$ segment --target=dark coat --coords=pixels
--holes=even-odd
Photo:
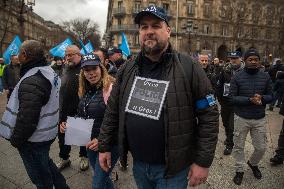
[[[4,68],[3,77],[2,75],[3,84],[3,88],[7,90],[10,89],[10,90],[14,88],[20,79],[20,65],[14,65],[10,64]]]
[[[209,167],[213,161],[218,135],[218,118],[219,116],[217,106],[211,106],[207,108],[199,110],[195,110],[195,101],[202,99],[208,94],[212,94],[212,88],[210,82],[201,67],[198,63],[194,63],[190,57],[186,57],[187,61],[182,64],[188,64],[192,69],[192,78],[187,78],[181,62],[177,60],[178,55],[173,50],[169,53],[165,53],[161,59],[163,66],[163,77],[170,82],[165,101],[164,106],[165,148],[166,173],[165,177],[171,177],[193,163],[203,167]],[[102,152],[110,151],[118,132],[118,141],[121,164],[125,166],[127,161],[128,143],[126,136],[125,115],[125,109],[133,81],[138,72],[142,57],[141,53],[133,62],[127,62],[119,69],[116,80],[109,98],[108,103],[99,138],[99,151]],[[198,119],[198,124],[195,120]]]
[[[50,95],[51,91],[51,84],[48,79],[45,78],[41,73],[42,72],[37,72],[36,74],[26,78],[20,84],[18,92],[19,108],[15,127],[10,140],[11,143],[14,147],[19,148],[30,138],[36,129],[38,124],[40,115],[41,109],[44,105],[46,105],[49,100]],[[45,63],[40,62],[32,65],[34,66],[29,68],[30,69],[40,65],[45,66]]]
[[[77,115],[77,111],[79,100],[78,93],[79,83],[80,63],[79,65],[73,66],[65,66],[63,72],[61,87],[60,92],[60,114],[59,123],[64,122],[67,120],[67,116],[69,116],[73,117]]]
[[[272,87],[272,83],[269,74],[263,71],[259,71],[253,74],[248,73],[246,68],[235,75],[232,79],[230,83],[230,96],[232,96],[232,100],[234,105],[234,110],[237,115],[243,118],[248,119],[260,119],[265,117],[265,110],[266,104],[269,104],[273,100]],[[262,95],[262,105],[254,105],[249,99],[256,94]]]
[[[98,137],[100,130],[101,125],[103,120],[106,107],[103,96],[103,93],[102,88],[96,89],[92,88],[94,89],[89,89],[87,93],[80,100],[78,107],[78,116],[83,118],[86,119],[94,119],[94,123],[92,128],[91,139],[91,140]]]

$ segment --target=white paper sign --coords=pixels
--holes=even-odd
[[[91,133],[93,125],[94,120],[92,119],[84,119],[80,118],[68,117],[67,120],[65,134],[65,144],[68,145],[85,146],[91,139]]]

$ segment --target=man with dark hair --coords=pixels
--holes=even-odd
[[[106,68],[108,72],[111,76],[115,77],[116,73],[117,73],[117,69],[115,65],[112,61],[109,60],[109,51],[103,48],[99,48],[94,51],[94,54],[98,55],[101,60],[101,61],[104,65]]]
[[[27,40],[21,45],[19,55],[19,60],[21,64],[20,74],[21,78],[19,82],[15,87],[13,92],[7,105],[7,109],[4,113],[0,126],[0,135],[10,140],[10,142],[19,152],[31,181],[35,184],[37,188],[46,188],[50,189],[54,187],[57,189],[68,189],[65,179],[49,156],[50,147],[57,135],[57,127],[59,115],[59,92],[61,81],[51,68],[47,64],[44,54],[43,46],[38,41],[32,40]]]
[[[111,48],[108,51],[109,58],[110,62],[112,62],[116,67],[117,68],[119,69],[121,65],[122,66],[124,64],[125,60],[123,58],[122,50],[115,47]]]
[[[224,66],[217,82],[217,88],[216,93],[221,106],[221,116],[224,128],[225,128],[225,132],[226,138],[224,142],[225,146],[225,148],[223,154],[226,155],[230,155],[232,151],[234,145],[233,141],[234,123],[234,113],[229,96],[230,84],[231,78],[237,73],[241,70],[243,69],[244,65],[241,61],[240,53],[237,51],[233,51],[235,52],[229,52],[227,57],[229,61],[229,63]]]
[[[17,55],[11,55],[10,59],[11,61],[9,65],[4,68],[3,75],[2,80],[3,78],[3,87],[7,92],[7,98],[9,101],[10,96],[12,93],[14,88],[18,82],[20,78],[20,63]]]
[[[234,129],[234,142],[233,155],[236,161],[236,174],[233,180],[236,185],[241,185],[244,173],[245,158],[244,151],[245,143],[248,132],[250,132],[254,148],[254,152],[247,163],[253,172],[255,178],[260,179],[263,177],[258,167],[258,164],[264,155],[266,148],[266,126],[265,111],[266,105],[270,103],[273,99],[271,80],[268,74],[260,70],[260,56],[257,50],[253,49],[250,49],[244,53],[245,68],[239,72],[231,79],[230,86],[230,93],[234,107],[235,118]]]
[[[212,87],[205,73],[199,64],[194,62],[189,56],[178,53],[173,49],[169,41],[171,33],[166,12],[161,7],[151,6],[135,15],[135,23],[139,25],[139,35],[141,50],[136,59],[125,64],[118,70],[116,82],[113,87],[106,110],[99,137],[99,159],[101,167],[106,171],[110,168],[111,160],[110,148],[118,138],[121,166],[126,167],[128,150],[133,156],[133,175],[139,189],[149,189],[160,188],[167,189],[171,188],[186,189],[187,185],[196,186],[206,181],[209,169],[214,157],[218,134],[218,110],[212,93]]]

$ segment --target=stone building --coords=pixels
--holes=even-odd
[[[168,13],[170,20],[170,25],[172,29],[171,40],[172,45],[177,49],[184,52],[191,53],[199,52],[203,51],[219,57],[225,59],[227,51],[237,50],[244,51],[250,47],[254,47],[258,49],[263,57],[273,54],[274,57],[284,57],[284,0],[255,0],[253,1],[239,0],[148,0],[109,0],[108,14],[106,30],[104,37],[107,46],[118,46],[121,42],[121,31],[126,34],[131,51],[135,55],[139,49],[138,27],[134,24],[134,16],[141,10],[151,4],[154,4],[164,8]]]
[[[68,37],[68,33],[65,31],[58,25],[50,21],[46,21],[41,17],[32,11],[31,7],[21,1],[17,0],[10,0],[8,1],[1,1],[0,4],[0,56],[5,50],[11,42],[16,35],[18,35],[22,41],[29,39],[34,39],[42,42],[47,52],[51,47],[52,47],[66,39]]]

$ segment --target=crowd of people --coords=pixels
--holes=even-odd
[[[65,57],[54,57],[50,63],[45,59],[43,47],[39,41],[27,40],[21,45],[19,55],[11,55],[11,63],[5,66],[3,58],[0,59],[0,92],[7,91],[8,104],[0,125],[0,135],[8,140],[19,152],[31,181],[40,189],[69,188],[61,171],[70,166],[71,162],[70,157],[71,146],[66,144],[65,135],[68,128],[67,122],[70,117],[94,120],[88,144],[80,147],[79,155],[80,159],[79,167],[81,171],[86,171],[90,164],[94,172],[93,176],[92,189],[114,189],[110,174],[118,161],[123,170],[127,170],[127,156],[129,151],[133,158],[133,175],[138,189],[161,189],[186,188],[190,186],[196,186],[206,182],[211,164],[213,160],[218,139],[219,125],[218,102],[220,105],[222,122],[225,129],[224,155],[232,154],[235,159],[235,175],[232,179],[236,185],[241,185],[245,170],[246,162],[256,179],[262,179],[262,174],[258,166],[266,150],[266,107],[273,111],[274,106],[282,107],[280,113],[284,116],[284,66],[279,58],[274,65],[261,64],[261,58],[257,50],[253,48],[247,50],[243,55],[238,51],[228,52],[227,61],[222,61],[216,57],[210,62],[208,54],[199,54],[199,64],[189,56],[175,51],[169,41],[171,33],[168,18],[164,9],[152,5],[137,14],[134,21],[139,27],[139,37],[141,50],[135,58],[125,59],[121,50],[115,47],[108,49],[98,48],[93,52],[83,56],[77,45],[66,46]],[[270,159],[272,165],[284,164],[284,119],[275,156]],[[56,165],[49,156],[50,146],[58,136],[60,162]],[[244,157],[245,141],[249,132],[255,149],[247,163]]]

